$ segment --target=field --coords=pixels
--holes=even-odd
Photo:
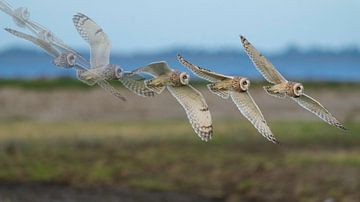
[[[82,201],[112,201],[288,201],[360,201],[360,136],[359,89],[356,85],[348,86],[329,86],[311,87],[309,94],[314,95],[338,117],[350,130],[345,132],[325,124],[289,101],[279,101],[266,95],[260,89],[251,91],[281,144],[275,145],[268,142],[238,113],[231,102],[223,101],[201,89],[208,101],[213,113],[215,133],[214,139],[207,143],[201,142],[192,131],[182,110],[168,94],[152,100],[143,100],[123,91],[134,102],[125,104],[120,102],[98,89],[93,90],[67,86],[44,89],[8,84],[0,90],[0,101],[3,106],[0,123],[0,201]],[[163,104],[160,108],[158,102]]]

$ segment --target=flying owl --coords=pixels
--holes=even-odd
[[[269,83],[274,84],[271,86],[265,86],[264,89],[268,94],[278,98],[282,98],[289,97],[296,102],[301,106],[307,110],[313,113],[329,124],[345,130],[347,130],[330,112],[317,101],[311,97],[304,93],[304,88],[302,84],[297,82],[287,81],[276,69],[269,60],[265,57],[258,51],[255,48],[247,39],[241,36],[241,41],[246,52],[254,64],[257,69],[264,77]]]
[[[196,134],[204,141],[209,141],[212,137],[213,133],[212,118],[207,104],[202,94],[188,83],[190,78],[188,74],[184,72],[181,72],[171,69],[166,62],[156,62],[144,67],[139,68],[133,71],[132,74],[145,73],[152,75],[153,79],[144,80],[144,85],[149,89],[157,94],[160,94],[166,89],[171,93],[182,106],[185,110],[190,123]]]
[[[111,41],[101,27],[88,17],[83,14],[79,13],[73,16],[73,22],[76,29],[82,38],[89,44],[90,48],[90,66],[93,71],[89,72],[85,72],[79,71],[78,74],[80,79],[93,85],[99,79],[112,80],[122,76],[123,69],[116,65],[110,64]],[[100,78],[96,77],[100,74]],[[98,74],[91,74],[95,72]]]
[[[73,16],[73,22],[75,27],[82,38],[89,44],[91,53],[90,60],[90,64],[91,68],[90,71],[85,71],[81,70],[77,71],[78,78],[83,81],[89,84],[89,85],[93,85],[99,81],[97,80],[120,80],[126,88],[131,89],[138,94],[145,96],[150,97],[155,95],[155,93],[145,87],[141,76],[137,75],[136,76],[128,77],[129,73],[124,71],[120,66],[114,64],[110,64],[110,56],[112,44],[108,36],[98,24],[84,14],[79,13]],[[123,101],[126,98],[119,96]]]
[[[83,65],[80,64],[75,61],[77,61],[78,55],[73,53],[74,52],[68,52],[58,48],[58,47],[42,39],[26,34],[22,32],[7,28],[5,28],[6,31],[15,36],[26,40],[29,41],[43,49],[44,51],[54,58],[53,63],[57,66],[67,68],[76,68],[78,72],[79,71],[85,72],[92,71],[92,70],[87,68],[87,66]],[[105,90],[115,96],[121,99],[123,99],[120,92],[109,84],[106,80],[99,80],[98,79],[97,84]],[[97,72],[93,72],[94,75]]]
[[[250,81],[246,78],[242,77],[226,76],[192,64],[183,58],[182,56],[178,55],[179,62],[189,69],[195,74],[200,77],[211,82],[211,84],[207,85],[208,89],[213,93],[219,96],[224,99],[231,97],[233,101],[239,110],[254,126],[259,132],[263,136],[270,141],[274,143],[278,143],[267,124],[266,121],[259,108],[251,96],[248,90],[250,85]]]
[[[44,40],[22,32],[8,28],[5,28],[5,32],[6,31],[15,36],[31,42],[36,45],[43,49],[45,52],[54,58],[53,63],[57,66],[67,68],[72,68],[76,66],[76,61],[77,55],[72,53],[73,52],[63,52],[46,41]]]
[[[25,7],[21,7],[14,9],[8,2],[4,0],[0,0],[0,10],[1,10],[8,15],[13,18],[14,21],[17,26],[22,28],[26,28],[30,30],[36,37],[43,40],[68,52],[72,52],[73,54],[77,54],[77,62],[86,62],[83,57],[82,57],[73,49],[67,45],[60,39],[56,36],[48,29],[44,26],[30,19],[30,14],[29,10]]]

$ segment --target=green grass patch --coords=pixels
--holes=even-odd
[[[174,190],[199,194],[214,197],[221,197],[236,201],[240,200],[279,201],[301,199],[311,201],[323,200],[331,196],[340,199],[345,198],[350,201],[359,198],[360,178],[360,123],[346,123],[351,130],[346,134],[334,127],[329,126],[321,122],[270,122],[273,132],[283,145],[275,145],[265,140],[249,123],[230,120],[219,121],[215,125],[216,131],[214,139],[207,143],[201,142],[193,132],[186,120],[166,120],[168,121],[91,122],[77,122],[45,123],[29,121],[0,122],[0,181],[15,182],[45,182],[64,183],[73,186],[123,186],[131,188],[160,191]]]

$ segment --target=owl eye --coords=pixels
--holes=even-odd
[[[183,75],[183,77],[182,77],[184,80],[187,79],[187,75]]]
[[[299,92],[301,89],[300,85],[299,87],[296,88]]]
[[[117,67],[115,73],[117,77],[118,78],[119,78],[123,77],[123,73],[124,75],[123,70],[123,69],[119,67]]]
[[[243,85],[246,85],[244,86],[248,85],[248,82],[247,81],[243,81]]]

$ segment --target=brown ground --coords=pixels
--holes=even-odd
[[[101,89],[86,90],[76,89],[69,89],[49,91],[36,91],[8,88],[2,88],[0,91],[0,102],[1,108],[0,119],[15,119],[54,120],[107,120],[111,119],[118,120],[150,119],[185,118],[185,113],[181,107],[171,95],[167,92],[154,98],[145,98],[139,97],[123,89],[124,95],[128,98],[128,102],[123,102],[109,95]],[[360,91],[356,90],[348,90],[340,89],[336,90],[324,89],[316,89],[306,92],[319,100],[333,114],[341,121],[353,121],[360,120]],[[255,100],[264,114],[268,121],[275,120],[293,120],[316,119],[315,116],[300,107],[289,99],[281,100],[270,96],[260,89],[253,89],[251,92]],[[224,100],[210,93],[205,88],[201,89],[207,101],[213,116],[213,120],[231,117],[240,118],[241,116],[233,103],[229,100]]]
[[[0,202],[83,202],[100,202],[104,201],[109,202],[182,202],[220,202],[224,200],[208,198],[196,195],[195,194],[171,192],[142,191],[138,190],[129,190],[125,188],[89,188],[85,189],[79,188],[74,189],[70,187],[55,184],[33,183],[32,184],[26,183],[21,184],[0,184]]]

